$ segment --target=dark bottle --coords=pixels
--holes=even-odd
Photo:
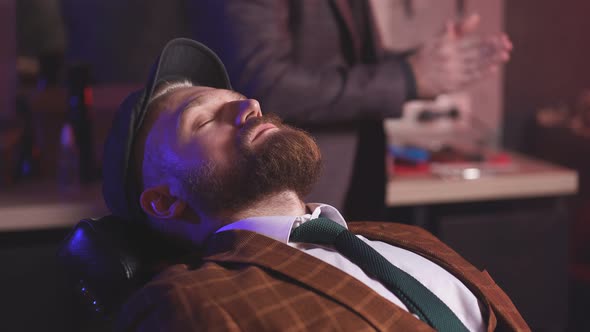
[[[97,178],[97,169],[95,163],[94,152],[92,120],[92,94],[90,68],[87,64],[77,64],[70,67],[68,71],[68,93],[69,91],[67,120],[73,128],[76,144],[79,150],[79,167],[80,181],[83,183],[91,182]]]
[[[16,111],[22,130],[22,135],[19,144],[15,178],[20,181],[31,177],[37,174],[39,170],[39,154],[37,145],[35,141],[35,132],[33,116],[27,98],[20,93],[16,98]]]
[[[80,180],[79,171],[79,152],[75,140],[74,132],[70,123],[65,123],[61,130],[60,137],[60,143],[57,158],[58,156],[57,165],[57,179],[60,191],[63,192],[77,192],[79,189]]]
[[[22,127],[22,135],[19,148],[17,166],[15,177],[19,180],[25,180],[31,177],[41,174],[41,152],[40,147],[42,143],[39,135],[41,128],[44,124],[39,122],[38,114],[34,114],[30,104],[31,98],[31,93],[36,94],[40,93],[50,87],[58,85],[59,74],[62,64],[62,58],[61,54],[47,53],[38,56],[39,66],[39,71],[36,77],[36,87],[31,86],[35,83],[34,76],[27,76],[26,73],[19,74],[18,79],[18,90],[16,98],[16,106],[17,116]]]

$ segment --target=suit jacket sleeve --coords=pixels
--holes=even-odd
[[[135,331],[140,332],[163,331],[180,331],[187,330],[192,324],[193,330],[198,331],[195,325],[194,326],[196,317],[191,317],[184,312],[182,293],[173,287],[161,287],[149,285],[135,293],[126,304],[119,316],[115,327],[115,331]]]
[[[306,39],[324,40],[334,44],[335,37],[344,40],[342,26],[337,24],[338,18],[335,10],[328,1],[255,0],[201,1],[193,0],[190,9],[194,35],[217,52],[227,67],[235,89],[245,94],[259,99],[265,111],[276,113],[289,122],[309,124],[326,124],[355,121],[360,118],[382,118],[399,116],[403,102],[412,94],[411,82],[407,82],[409,66],[402,57],[390,54],[374,64],[350,63],[342,54],[347,46],[325,48],[318,50],[314,47],[305,48]],[[293,27],[307,14],[306,26],[318,27],[312,34],[298,36]],[[319,52],[327,58],[323,63],[303,59],[302,53]],[[309,13],[315,13],[315,20],[313,25],[309,23]]]

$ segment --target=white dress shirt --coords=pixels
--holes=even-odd
[[[279,241],[319,259],[337,268],[359,280],[388,300],[407,311],[407,307],[388,289],[377,280],[370,277],[360,268],[345,257],[329,246],[305,243],[298,243],[288,242],[291,230],[310,220],[320,217],[328,218],[347,228],[347,224],[341,215],[334,207],[324,204],[311,203],[306,206],[313,213],[300,216],[266,216],[243,219],[220,228],[217,232],[232,230],[245,230],[252,231]],[[412,276],[425,286],[444,302],[470,331],[485,331],[486,327],[475,295],[459,280],[440,266],[419,255],[407,250],[379,241],[371,241],[360,235],[356,236],[365,242],[378,252],[394,265]]]

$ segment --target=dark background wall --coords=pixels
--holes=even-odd
[[[517,1],[505,1],[505,27],[514,44],[514,49],[511,60],[507,65],[504,85],[505,105],[503,116],[504,144],[513,149],[526,150],[527,130],[535,110],[542,106],[555,105],[564,102],[572,102],[582,89],[590,87],[590,20],[588,16],[590,12],[590,3],[586,0],[552,1],[542,0],[521,0]]]
[[[590,302],[590,246],[587,239],[590,234],[590,151],[590,138],[575,134],[568,127],[543,128],[534,125],[534,114],[539,108],[564,104],[571,107],[582,90],[590,88],[590,20],[588,16],[590,3],[586,0],[554,1],[521,0],[517,1],[505,1],[505,27],[515,46],[512,58],[506,68],[504,87],[504,111],[503,115],[504,145],[577,170],[579,174],[580,193],[570,200],[569,247],[569,331],[586,331],[590,329],[587,312]]]

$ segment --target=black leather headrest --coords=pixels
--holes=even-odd
[[[132,225],[114,216],[106,216],[101,218],[84,219],[80,221],[66,238],[58,250],[58,260],[64,268],[66,273],[76,285],[87,303],[91,306],[92,310],[106,317],[119,311],[120,307],[132,293],[148,281],[155,272],[155,264],[159,265],[165,257],[164,253],[169,256],[182,254],[177,248],[167,248],[163,241],[144,229],[136,225]]]

